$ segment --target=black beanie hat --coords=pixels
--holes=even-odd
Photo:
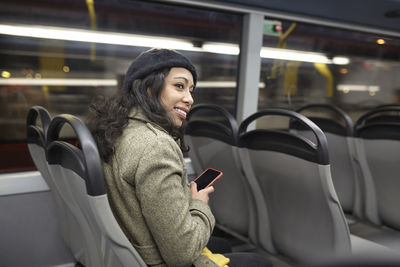
[[[131,64],[126,73],[124,81],[121,91],[128,92],[132,86],[133,82],[137,79],[143,78],[153,72],[164,68],[181,67],[185,68],[190,71],[193,77],[194,85],[196,85],[197,80],[197,76],[196,69],[188,59],[180,53],[174,50],[168,49],[161,49],[153,48],[141,53]]]

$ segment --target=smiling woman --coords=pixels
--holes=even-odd
[[[163,49],[152,49],[142,53],[133,61],[126,74],[122,94],[110,98],[97,100],[91,107],[88,124],[97,142],[104,165],[105,178],[109,194],[109,201],[115,216],[125,233],[148,265],[165,265],[180,266],[205,263],[214,264],[209,258],[201,255],[201,250],[206,246],[211,234],[215,221],[208,205],[208,195],[212,192],[213,188],[198,191],[193,184],[190,189],[187,179],[182,151],[186,149],[183,141],[182,122],[194,101],[191,95],[197,79],[197,73],[190,61],[181,54],[173,50]]]
[[[262,255],[250,253],[240,253],[215,254],[207,248],[216,221],[208,205],[209,194],[215,191],[212,186],[197,191],[196,183],[188,183],[187,172],[182,152],[186,150],[183,138],[183,122],[194,101],[192,96],[197,80],[197,72],[191,62],[179,52],[166,49],[152,49],[142,53],[133,61],[126,74],[122,93],[108,99],[101,98],[92,104],[88,124],[98,145],[102,159],[109,201],[115,216],[128,238],[146,263],[150,266],[225,266],[228,262],[230,266],[270,266],[270,261]]]
[[[173,122],[176,127],[180,127],[182,123],[194,102],[192,95],[194,88],[193,78],[191,73],[184,68],[172,68],[169,73],[165,80],[165,86],[161,93],[161,101],[163,108],[169,113],[172,118]]]

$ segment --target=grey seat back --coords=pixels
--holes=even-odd
[[[47,153],[46,149],[47,145],[47,132],[51,119],[50,115],[46,109],[40,106],[32,106],[28,112],[27,119],[27,141],[28,147],[32,160],[50,189],[53,197],[56,203],[57,211],[57,220],[61,235],[61,236],[68,247],[70,243],[68,231],[66,208],[62,200],[55,184],[55,182],[49,171],[49,167],[47,159]],[[40,123],[37,121],[40,120]]]
[[[400,215],[398,211],[398,204],[400,200],[400,196],[398,192],[400,188],[400,181],[398,178],[400,170],[400,162],[399,158],[400,146],[400,107],[385,107],[369,111],[358,119],[355,125],[355,135],[357,138],[357,151],[362,169],[365,191],[366,213],[367,219],[376,224],[381,225],[385,225],[400,230]]]
[[[315,111],[308,118],[316,124],[324,133],[327,139],[328,143],[330,164],[333,183],[340,202],[343,209],[346,213],[358,215],[356,217],[361,217],[362,204],[361,199],[359,175],[358,175],[355,154],[353,130],[353,124],[351,118],[343,111],[337,107],[327,104],[310,104],[300,108],[295,112],[304,113]],[[311,139],[312,134],[311,130],[307,130],[298,123],[297,121],[293,120],[290,126],[291,129],[296,129],[299,133],[304,134]],[[329,117],[315,116],[316,112],[322,112]]]
[[[207,168],[214,168],[220,170],[224,173],[222,178],[214,185],[215,191],[210,197],[209,203],[217,222],[218,226],[234,234],[238,234],[244,237],[256,238],[255,229],[255,224],[254,203],[246,179],[243,175],[238,161],[237,148],[237,133],[238,127],[236,121],[231,114],[220,106],[203,104],[194,106],[188,115],[188,123],[185,138],[190,148],[189,155],[196,173],[199,174]]]
[[[271,243],[276,253],[290,259],[294,262],[305,263],[322,260],[327,258],[350,253],[351,249],[349,231],[331,179],[326,137],[320,129],[311,121],[302,115],[291,111],[280,109],[267,109],[254,114],[242,122],[239,128],[239,137],[240,155],[246,175],[254,187],[260,190],[265,203],[266,209],[258,212],[267,213],[265,221],[259,221],[260,225],[270,229],[270,236],[260,237],[264,239],[263,244]],[[302,136],[288,131],[264,129],[247,130],[250,123],[261,117],[273,115],[289,117],[298,121],[313,132],[317,141],[314,143]]]
[[[81,240],[84,240],[84,258],[86,266],[146,266],[144,262],[123,233],[112,212],[108,201],[102,169],[101,163],[96,144],[88,129],[82,121],[71,115],[64,114],[58,116],[53,119],[49,127],[49,143],[48,152],[50,164],[58,167],[65,191],[65,198],[75,218],[79,225],[81,234]],[[69,124],[72,128],[78,139],[78,147],[66,142],[58,140],[60,131],[64,124]]]
[[[46,140],[47,130],[50,123],[51,119],[50,115],[46,109],[40,106],[32,106],[28,112],[26,125],[27,127],[27,140],[28,148],[35,165],[51,189],[53,182],[49,173],[48,170],[46,155]],[[37,120],[40,120],[40,126]]]
[[[79,166],[83,169],[81,161],[82,156],[78,148],[64,141],[58,140],[62,125],[58,128],[55,123],[61,119],[57,118],[56,121],[52,120],[48,132],[48,144],[47,151],[50,174],[53,178],[55,186],[65,207],[65,212],[67,216],[66,221],[68,231],[69,245],[72,253],[77,261],[86,266],[93,266],[96,258],[100,259],[100,255],[95,255],[95,259],[90,251],[97,251],[96,247],[97,243],[90,234],[91,228],[86,219],[79,206],[74,189],[71,185],[74,181],[78,180],[73,174],[68,168]]]

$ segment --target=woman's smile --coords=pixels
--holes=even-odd
[[[173,122],[176,127],[181,127],[183,120],[185,120],[188,113],[191,107],[194,102],[192,95],[194,88],[193,77],[190,71],[184,68],[173,67],[165,78],[165,84],[160,96],[160,101],[165,110],[172,116]]]

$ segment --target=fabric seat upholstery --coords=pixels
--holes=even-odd
[[[332,105],[326,104],[309,104],[295,111],[301,113],[314,112],[307,117],[317,125],[324,133],[328,142],[330,163],[333,183],[340,202],[343,209],[347,214],[355,215],[359,218],[362,217],[362,207],[359,176],[357,169],[357,163],[354,144],[353,125],[351,118],[342,110]],[[301,126],[297,121],[293,120],[289,129],[295,129],[300,133],[312,139],[312,132]],[[318,112],[323,112],[326,114],[323,118]]]
[[[54,178],[50,173],[47,157],[47,133],[49,125],[51,121],[51,117],[48,111],[44,108],[40,106],[32,106],[28,112],[27,119],[27,142],[29,151],[32,159],[35,165],[41,174],[43,178],[49,187],[56,204],[57,210],[57,219],[61,235],[67,246],[70,247],[70,241],[67,220],[66,207],[62,200],[59,192],[55,183]],[[41,123],[37,123],[39,119]]]
[[[101,162],[95,142],[85,124],[77,118],[71,115],[63,114],[54,118],[49,127],[49,144],[48,148],[49,162],[59,174],[64,188],[64,198],[67,203],[73,216],[76,220],[79,226],[81,236],[73,236],[84,241],[84,261],[86,266],[146,266],[141,258],[122,231],[114,217],[108,202],[104,179],[102,171]],[[59,133],[65,123],[71,126],[78,139],[78,147],[59,139]]]
[[[242,122],[239,129],[239,137],[240,157],[246,176],[251,182],[252,190],[258,194],[257,199],[263,199],[266,208],[256,212],[264,214],[258,217],[264,219],[258,221],[259,226],[269,229],[269,235],[260,236],[261,242],[266,250],[290,259],[293,263],[308,263],[344,255],[351,254],[351,244],[349,232],[343,213],[331,180],[327,142],[325,135],[314,123],[302,115],[291,111],[280,109],[267,109],[254,114]],[[247,130],[250,123],[263,116],[285,116],[296,120],[312,131],[316,139],[316,144],[298,134],[280,130],[263,129]]]
[[[400,107],[384,107],[371,110],[358,119],[355,125],[356,146],[357,152],[361,167],[365,191],[364,192],[365,210],[366,218],[375,228],[374,230],[366,229],[365,225],[356,225],[352,228],[352,232],[363,237],[374,241],[391,248],[400,249],[400,215],[398,211],[400,181],[397,176],[400,171],[400,163],[398,155],[400,151]]]
[[[207,105],[203,104],[194,106],[188,115],[188,123],[185,138],[190,148],[189,153],[194,169],[198,175],[206,168],[214,168],[223,172],[223,177],[214,185],[215,191],[210,197],[209,204],[217,221],[217,225],[226,231],[244,238],[256,239],[254,202],[246,179],[243,175],[238,161],[237,148],[237,131],[238,127],[236,121],[230,113],[221,107],[214,105]]]

